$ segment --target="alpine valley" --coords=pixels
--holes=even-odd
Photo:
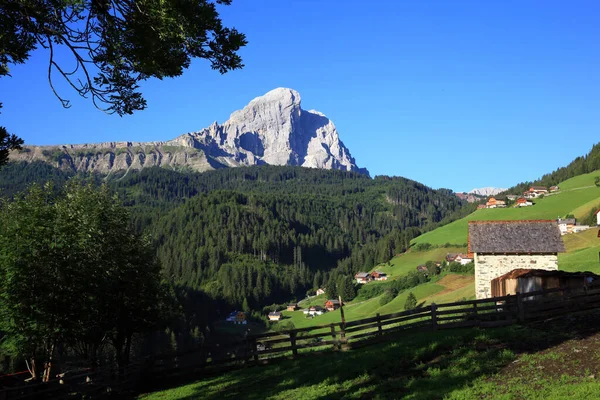
[[[338,286],[348,300],[356,293],[351,279],[354,271],[375,266],[406,250],[411,240],[423,232],[465,215],[464,203],[449,189],[435,190],[417,182],[401,177],[378,176],[371,178],[366,170],[359,168],[342,142],[334,125],[320,112],[302,110],[299,95],[295,90],[279,88],[255,99],[241,110],[234,112],[226,122],[164,142],[138,143],[131,142],[49,146],[24,146],[23,150],[11,154],[11,162],[0,171],[0,192],[9,198],[32,184],[52,181],[57,191],[69,179],[77,177],[107,184],[116,191],[130,210],[135,228],[152,236],[166,277],[174,283],[186,313],[180,332],[189,332],[198,327],[202,328],[234,309],[252,311],[257,319],[264,318],[263,307],[305,297],[307,291],[326,286],[332,295]]]

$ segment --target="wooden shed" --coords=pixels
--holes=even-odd
[[[600,283],[600,276],[590,272],[576,272],[554,271],[535,269],[516,269],[496,278],[491,281],[491,289],[492,297],[496,297],[516,294],[517,292],[524,293],[562,287],[566,287],[572,289],[578,289]]]

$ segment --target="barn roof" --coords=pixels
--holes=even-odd
[[[469,253],[549,253],[564,252],[565,249],[556,220],[527,220],[525,221],[469,221]]]

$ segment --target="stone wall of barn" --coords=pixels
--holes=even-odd
[[[491,298],[491,280],[507,273],[515,269],[531,269],[558,270],[558,259],[557,254],[537,255],[503,255],[481,254],[475,253],[474,257],[475,265],[475,281],[476,299]]]

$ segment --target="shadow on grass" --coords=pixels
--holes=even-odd
[[[334,352],[316,355],[305,355],[296,360],[289,360],[266,366],[249,367],[212,377],[208,377],[196,382],[150,398],[189,399],[206,399],[213,400],[226,398],[247,399],[279,398],[287,400],[297,398],[318,399],[367,398],[408,398],[418,400],[441,398],[472,383],[478,379],[499,372],[515,360],[519,354],[536,352],[550,348],[570,339],[581,339],[600,332],[600,312],[594,312],[521,326],[517,325],[503,328],[446,330],[416,334],[406,333],[394,337],[393,341],[344,352]]]

